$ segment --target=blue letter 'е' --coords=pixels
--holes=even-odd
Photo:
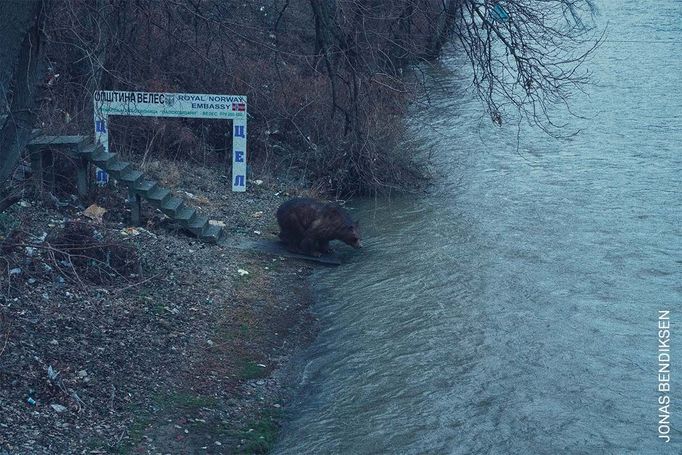
[[[244,162],[244,151],[234,151],[234,158],[235,162]]]

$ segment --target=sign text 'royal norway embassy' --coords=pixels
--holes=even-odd
[[[97,91],[94,96],[95,106],[103,113],[110,115],[134,115],[174,117],[211,118],[220,118],[233,119],[246,117],[246,97],[235,95],[192,94],[178,93],[140,92],[117,91]]]

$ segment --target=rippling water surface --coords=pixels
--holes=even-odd
[[[497,128],[481,117],[481,106],[457,79],[458,60],[446,61],[443,82],[449,81],[461,93],[437,98],[432,107],[413,116],[438,127],[420,130],[443,171],[434,195],[357,203],[368,249],[348,256],[348,265],[316,274],[319,300],[315,308],[323,329],[306,356],[301,395],[294,404],[275,454],[564,454],[649,454],[682,453],[682,381],[682,350],[673,350],[673,442],[665,446],[657,440],[656,347],[656,310],[673,309],[673,347],[682,339],[682,183],[682,1],[657,1],[601,2],[598,22],[609,25],[609,36],[590,63],[595,83],[571,103],[587,120],[566,116],[569,128],[583,131],[569,141],[554,140],[537,129],[522,127],[517,154],[515,124]]]

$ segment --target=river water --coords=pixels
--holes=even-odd
[[[321,333],[302,361],[301,394],[292,405],[275,454],[682,454],[682,381],[681,325],[682,261],[682,1],[602,2],[596,21],[609,25],[608,37],[588,65],[593,73],[593,84],[572,100],[572,108],[589,119],[556,114],[579,134],[570,140],[556,140],[537,129],[521,126],[517,152],[517,125],[495,126],[481,116],[482,106],[467,90],[460,60],[447,58],[438,76],[457,93],[437,96],[429,108],[415,112],[411,120],[421,138],[431,148],[440,172],[433,195],[356,203],[368,248],[346,256],[347,265],[316,273],[318,301],[314,309],[321,322]],[[657,311],[672,309],[672,443],[658,441]]]

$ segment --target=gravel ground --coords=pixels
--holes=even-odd
[[[253,183],[246,194],[231,194],[228,177],[207,167],[186,164],[158,163],[147,171],[173,176],[164,183],[215,220],[224,222],[229,235],[223,245],[205,245],[179,231],[158,211],[145,207],[143,228],[129,228],[122,190],[113,187],[97,190],[96,203],[107,210],[101,223],[83,216],[84,207],[73,200],[57,208],[52,202],[25,201],[11,209],[1,221],[5,225],[15,223],[15,233],[3,239],[0,286],[0,455],[121,453],[180,454],[266,453],[276,435],[289,388],[286,374],[289,357],[313,338],[316,324],[308,312],[311,298],[307,283],[311,265],[293,260],[229,248],[233,238],[271,238],[278,232],[273,214],[279,204],[296,191],[275,180]]]

